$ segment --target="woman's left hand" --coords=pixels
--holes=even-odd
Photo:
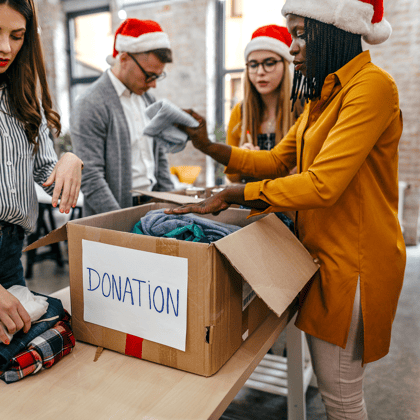
[[[230,204],[225,201],[222,192],[206,199],[199,203],[188,204],[172,209],[166,209],[164,212],[167,214],[176,214],[174,215],[190,213],[206,214],[211,213],[216,215],[230,207]]]
[[[245,200],[244,195],[245,185],[236,185],[227,188],[220,192],[196,204],[188,204],[172,209],[166,209],[165,214],[180,214],[191,213],[206,214],[211,213],[215,215],[219,214],[220,212],[229,208],[231,204],[236,204],[256,209],[264,210],[268,208],[270,204],[260,199],[247,201]]]
[[[75,154],[68,152],[63,155],[57,163],[48,179],[43,185],[46,187],[52,185],[55,181],[55,186],[53,191],[52,202],[53,207],[57,207],[58,200],[60,197],[60,204],[59,209],[61,213],[69,213],[71,208],[76,206],[81,184],[81,177],[83,162]]]

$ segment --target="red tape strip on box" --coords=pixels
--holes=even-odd
[[[126,339],[126,341],[125,354],[131,356],[136,357],[140,359],[142,359],[142,348],[143,338],[142,338],[127,334]]]

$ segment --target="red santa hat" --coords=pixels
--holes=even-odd
[[[250,53],[257,50],[268,50],[276,53],[285,59],[289,62],[293,62],[293,58],[290,54],[289,51],[292,40],[287,28],[274,25],[268,25],[259,28],[253,32],[251,40],[247,45],[245,49],[245,60],[246,62]]]
[[[341,29],[351,33],[362,35],[363,40],[370,44],[378,44],[384,42],[390,37],[392,30],[391,26],[384,16],[383,0],[287,0],[282,9],[282,15],[292,14],[317,20],[327,24],[331,24]]]
[[[107,62],[111,65],[115,63],[115,60],[119,52],[139,53],[162,48],[170,48],[170,44],[168,36],[162,29],[158,23],[150,20],[140,20],[132,18],[127,19],[120,25],[115,34],[113,55],[107,57]]]

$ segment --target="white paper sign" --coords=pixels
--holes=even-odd
[[[188,259],[135,250],[86,240],[82,240],[83,262],[84,321],[102,326],[185,351],[186,339],[188,277]]]

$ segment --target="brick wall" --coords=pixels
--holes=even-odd
[[[69,124],[69,111],[70,107],[69,98],[68,70],[66,46],[65,17],[59,0],[36,0],[35,2],[38,12],[39,25],[41,29],[41,38],[44,54],[48,82],[53,102],[54,108],[60,112],[63,132],[67,132]]]
[[[39,25],[41,28],[41,36],[43,48],[49,86],[53,95],[56,91],[56,83],[55,55],[53,38],[57,20],[57,16],[61,8],[59,2],[47,0],[37,0],[36,5],[38,12]]]
[[[407,245],[413,245],[418,243],[420,226],[419,221],[420,189],[420,72],[420,0],[385,0],[384,4],[386,17],[393,29],[392,37],[383,44],[376,46],[369,46],[373,62],[389,72],[396,81],[400,96],[400,106],[403,112],[404,124],[404,129],[400,144],[400,180],[408,183],[409,187],[405,193],[403,216],[404,235]]]

